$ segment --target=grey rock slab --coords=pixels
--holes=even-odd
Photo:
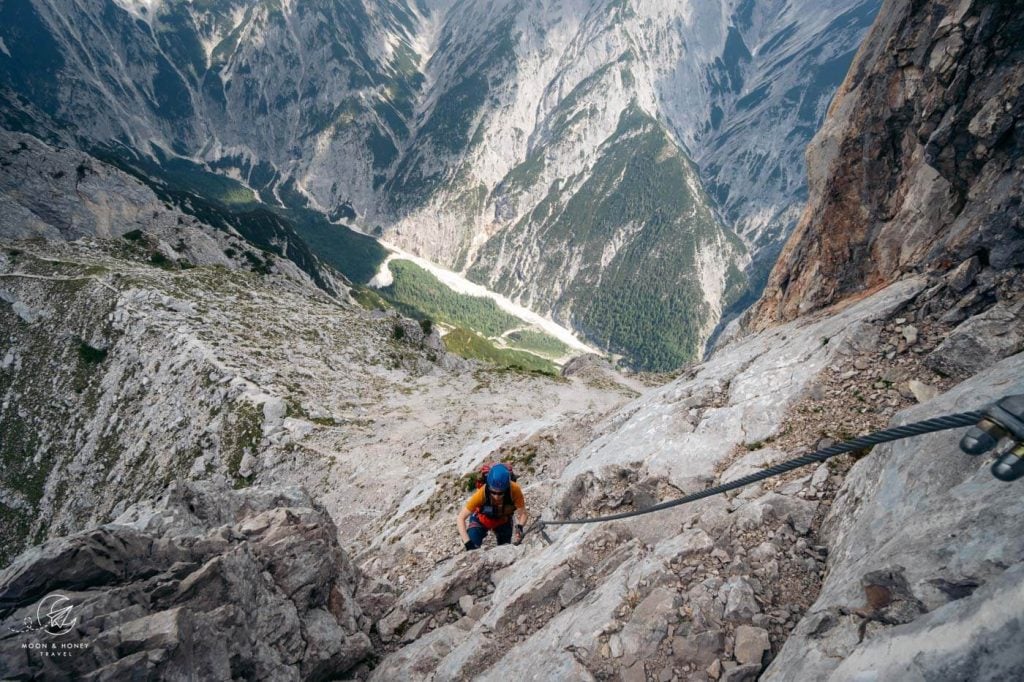
[[[807,475],[791,481],[780,486],[776,490],[777,492],[784,495],[793,496],[806,489],[811,482],[813,476]]]
[[[770,521],[789,523],[799,534],[804,534],[809,531],[817,506],[815,502],[770,492],[752,501],[746,503],[737,510],[733,516],[733,523],[737,528],[745,530],[756,528]]]
[[[502,627],[521,613],[526,612],[549,599],[555,598],[571,575],[565,563],[584,554],[588,546],[604,535],[596,525],[575,528],[564,533],[555,544],[544,551],[527,553],[507,569],[495,575],[495,587],[492,596],[492,608],[481,621],[493,630]],[[617,556],[619,562],[625,559],[631,550],[625,547]],[[614,562],[605,569],[611,572],[619,564]]]
[[[678,609],[678,597],[674,591],[659,587],[651,591],[635,608],[632,616],[620,633],[624,653],[634,655],[640,658],[648,658],[654,654],[662,640],[667,636],[669,619]]]
[[[965,456],[957,447],[961,430],[935,433],[877,446],[870,456],[859,460],[851,469],[821,529],[828,548],[829,571],[817,599],[763,675],[768,680],[825,679],[846,659],[864,662],[870,646],[873,668],[899,667],[905,659],[901,651],[912,651],[916,640],[926,649],[926,638],[896,639],[901,633],[939,612],[956,614],[970,602],[972,613],[999,611],[1004,603],[1022,605],[1014,591],[986,592],[986,586],[999,584],[1000,576],[1019,565],[1024,552],[1024,538],[1016,521],[1024,514],[1024,501],[1016,485],[996,480],[989,471],[989,463]],[[1017,354],[996,364],[927,403],[899,412],[893,419],[894,426],[946,414],[974,410],[1003,395],[1024,393],[1024,354]],[[844,613],[872,608],[863,579],[886,567],[897,567],[909,594],[892,603],[906,606],[899,620],[912,619],[900,627],[871,623],[871,637],[862,639],[858,630],[864,619]],[[948,632],[956,631],[955,657],[980,661],[990,655],[990,632],[982,616],[965,615],[962,623],[951,619]],[[920,656],[921,666],[916,673],[925,678],[946,676],[945,662],[939,654]],[[1018,647],[1007,654],[1024,666],[1024,655]],[[892,599],[881,591],[874,597],[879,608]]]
[[[1018,677],[1024,657],[1019,645],[1024,626],[1024,564],[1016,564],[992,580],[970,596],[948,604],[920,617],[912,623],[895,627],[879,637],[873,637],[862,644],[831,673],[831,679],[849,679],[855,677],[878,679],[912,679],[922,675],[926,678],[932,677],[931,671],[948,679],[973,679],[984,680],[1011,679]]]
[[[761,664],[752,664],[750,665],[743,665],[733,668],[727,668],[721,678],[722,682],[752,682],[758,679],[758,675],[761,670]]]
[[[446,625],[436,629],[405,647],[385,657],[375,669],[369,679],[374,681],[409,680],[431,680],[434,676],[433,670],[454,650],[470,636],[469,632],[453,625]]]
[[[480,677],[486,680],[503,680],[511,678],[534,679],[593,679],[589,672],[568,651],[573,648],[597,653],[605,624],[616,620],[618,611],[631,592],[639,587],[640,582],[662,574],[665,569],[663,562],[641,557],[639,549],[634,546],[625,559],[584,598],[556,615],[541,628],[508,651],[494,666]]]
[[[581,581],[574,578],[570,578],[563,583],[557,594],[559,603],[563,609],[569,606],[586,594],[587,590],[586,584]]]
[[[657,544],[654,552],[655,556],[669,562],[674,560],[681,561],[697,554],[709,552],[714,548],[714,542],[710,535],[701,528],[696,527],[687,530]]]
[[[426,630],[431,619],[429,618],[423,618],[405,630],[401,637],[401,641],[404,645],[420,638]]]
[[[725,634],[720,630],[711,630],[683,636],[677,636],[672,639],[673,660],[680,666],[691,665],[699,669],[708,667],[722,655],[725,647]]]
[[[440,565],[417,587],[403,596],[399,602],[400,606],[410,613],[417,612],[432,613],[444,607],[457,604],[459,599],[473,591],[475,586],[482,586],[489,582],[493,573],[513,563],[519,555],[519,548],[509,545],[487,549],[483,549],[459,554],[453,559]]]
[[[489,650],[493,645],[492,641],[486,634],[474,629],[462,642],[448,653],[436,666],[433,679],[438,681],[443,680],[472,679],[488,666],[488,662],[481,658],[481,652]]]
[[[1020,324],[1024,316],[1024,299],[1015,303],[999,302],[986,311],[967,319],[952,331],[942,343],[926,357],[925,364],[941,374],[958,378],[963,378],[988,368],[1000,360],[1024,350],[1024,325]]]
[[[625,667],[620,670],[620,678],[622,682],[646,682],[645,666],[643,661],[637,661],[630,665]]]
[[[623,408],[615,419],[616,427],[585,446],[563,471],[560,484],[568,490],[576,477],[589,472],[600,477],[605,470],[641,462],[649,474],[664,477],[672,484],[687,490],[704,477],[714,476],[716,464],[729,454],[737,443],[754,443],[775,435],[790,405],[801,398],[823,368],[833,365],[846,339],[857,333],[862,326],[882,317],[921,291],[927,282],[922,277],[912,277],[900,281],[830,317],[811,323],[801,321],[787,324],[732,342],[696,368],[693,378],[683,378],[648,392]],[[697,428],[691,427],[678,403],[703,390],[721,390],[728,383],[727,405],[706,409]],[[831,340],[825,345],[820,341],[824,336]]]
[[[765,468],[786,458],[785,453],[777,449],[761,447],[745,454],[722,473],[721,482],[726,483],[761,471]]]

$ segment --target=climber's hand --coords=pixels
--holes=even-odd
[[[516,524],[513,536],[512,543],[514,545],[520,545],[523,539],[524,533],[523,526],[519,524]]]
[[[471,540],[467,540],[464,544],[465,550],[467,551],[471,551],[477,549],[477,548]]]

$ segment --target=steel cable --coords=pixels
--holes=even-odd
[[[868,435],[845,441],[781,463],[747,476],[676,499],[660,503],[643,509],[605,516],[554,521],[539,520],[534,524],[542,531],[545,526],[580,524],[585,524],[622,519],[655,512],[720,494],[817,462],[821,462],[838,455],[883,443],[923,434],[974,425],[986,415],[982,410],[949,415],[874,432]]]

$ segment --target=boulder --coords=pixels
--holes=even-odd
[[[408,612],[433,613],[444,607],[458,604],[460,599],[489,583],[493,574],[511,564],[519,554],[519,549],[511,544],[490,549],[483,549],[458,555],[447,564],[437,570],[414,590],[406,594],[399,602],[399,606]]]
[[[738,529],[745,530],[756,528],[770,521],[788,523],[800,534],[806,534],[809,530],[812,523],[817,506],[816,502],[801,499],[775,493],[768,493],[740,507],[734,515],[733,522]]]
[[[684,636],[677,636],[673,638],[672,643],[673,660],[680,666],[690,665],[699,669],[708,667],[718,660],[725,648],[725,637],[723,632],[719,630],[712,630]]]
[[[743,625],[737,627],[735,633],[734,656],[740,664],[756,664],[760,667],[763,655],[770,648],[768,631],[762,628]]]
[[[735,622],[742,622],[749,621],[755,614],[760,613],[760,609],[754,597],[753,589],[747,580],[739,576],[735,576],[723,585],[719,593],[719,598],[725,605],[723,613],[723,618],[728,621]]]
[[[433,672],[443,660],[470,636],[468,632],[454,625],[446,625],[436,629],[405,647],[398,652],[388,657],[373,672],[369,679],[373,681],[408,680],[433,680]]]
[[[667,561],[682,561],[694,555],[710,552],[714,547],[714,542],[710,535],[701,528],[692,528],[658,544],[654,555]]]
[[[980,371],[1007,357],[1024,350],[1024,326],[1020,323],[1024,315],[1024,299],[1013,303],[1001,301],[985,311],[966,320],[953,330],[949,335],[925,360],[926,365],[939,373],[956,378],[964,378]]]

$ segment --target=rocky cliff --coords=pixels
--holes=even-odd
[[[961,265],[972,278],[979,269],[1005,270],[1024,266],[1024,176],[1020,161],[1024,151],[1024,49],[1018,37],[1024,25],[1018,3],[970,2],[887,2],[852,66],[822,128],[808,149],[810,199],[793,236],[788,241],[753,317],[754,327],[792,318],[894,280],[909,271],[944,272]]]

